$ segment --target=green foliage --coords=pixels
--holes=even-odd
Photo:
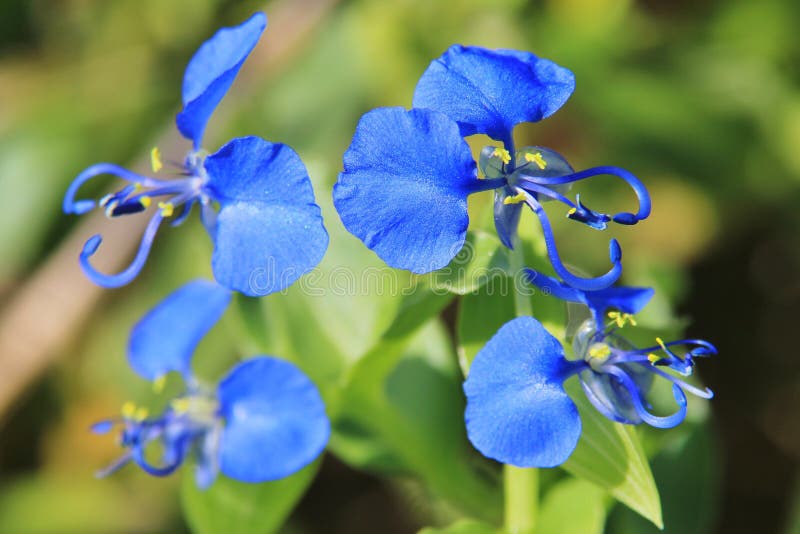
[[[419,531],[419,534],[502,534],[503,531],[486,523],[470,519],[462,519],[446,527],[440,528],[427,527]]]
[[[409,317],[416,323],[448,300],[432,293],[419,300],[419,296],[404,309],[386,335],[353,369],[344,388],[340,408],[334,420],[334,435],[331,441],[331,450],[351,465],[385,473],[414,473],[423,480],[432,491],[462,509],[489,520],[498,520],[500,509],[499,497],[496,486],[481,473],[483,461],[475,456],[467,441],[462,421],[463,401],[460,372],[455,363],[452,347],[439,322],[430,322],[412,338],[395,336],[410,331]]]
[[[667,531],[691,534],[699,534],[707,532],[712,528],[717,511],[719,497],[719,444],[708,427],[701,425],[688,423],[682,428],[676,429],[653,460],[652,467],[656,479],[660,484],[664,513],[664,525]],[[659,532],[652,524],[648,524],[639,517],[623,509],[618,509],[611,517],[609,523],[609,532],[614,533],[636,532],[646,534]]]
[[[544,498],[541,507],[541,514],[536,529],[536,534],[602,534],[604,530],[607,497],[605,492],[597,486],[584,480],[568,478],[552,486]]]
[[[659,528],[663,527],[661,504],[658,491],[649,464],[634,427],[611,422],[597,411],[583,394],[575,379],[571,379],[567,389],[579,410],[583,426],[582,434],[576,449],[562,467],[576,477],[590,481],[606,489],[618,500],[648,519]]]
[[[492,283],[498,277],[505,276],[509,269],[508,264],[507,250],[499,242],[496,236],[482,231],[468,232],[464,246],[455,257],[448,266],[425,276],[431,288],[438,291],[448,291],[459,295],[463,295],[474,292],[488,283]]]
[[[193,531],[199,534],[213,534],[221,532],[239,532],[257,534],[277,532],[311,483],[318,470],[320,461],[318,460],[293,475],[277,481],[258,484],[248,484],[220,476],[211,487],[205,490],[198,489],[192,476],[191,471],[187,469],[183,476],[181,496],[185,516]]]

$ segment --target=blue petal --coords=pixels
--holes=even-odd
[[[599,412],[612,421],[628,424],[638,424],[642,422],[642,418],[638,415],[630,392],[613,375],[595,372],[591,369],[586,369],[579,374],[581,385],[587,397]],[[654,377],[642,367],[630,364],[621,364],[620,366],[632,379],[643,397],[651,387]]]
[[[323,402],[315,385],[294,364],[272,357],[260,356],[237,365],[219,385],[218,396],[221,406],[221,414],[226,420],[220,443],[220,469],[226,476],[246,482],[260,482],[283,478],[299,470],[312,461],[322,452],[329,438],[330,426]]]
[[[608,308],[613,308],[629,314],[636,314],[644,308],[654,295],[654,288],[639,287],[613,286],[602,290],[584,292],[585,298],[589,307],[604,313]]]
[[[507,50],[492,50],[454,45],[439,58],[432,62],[417,84],[413,102],[415,107],[434,109],[444,113],[458,122],[463,136],[482,133],[509,145],[514,126],[522,122],[535,122],[547,117],[559,109],[573,92],[575,83],[574,76],[570,71],[548,60],[539,58],[530,53]]]
[[[497,234],[504,246],[513,249],[523,205],[522,203],[517,203],[505,204],[504,201],[507,196],[514,196],[507,191],[498,189],[494,195],[494,218]]]
[[[464,388],[467,398],[467,406],[465,416],[469,439],[481,453],[500,462],[523,467],[550,467],[562,464],[573,452],[581,433],[581,421],[576,407],[563,389],[563,381],[574,371],[572,364],[565,359],[562,346],[538,321],[530,317],[519,317],[505,324],[477,355],[472,364]]]
[[[238,26],[221,29],[200,47],[188,64],[183,78],[182,97],[183,108],[176,118],[177,126],[183,136],[193,141],[196,150],[200,147],[207,121],[233,82],[241,66],[255,46],[266,26],[267,20],[263,13],[258,12]]]
[[[592,310],[596,317],[603,317],[606,310],[613,308],[629,314],[635,314],[642,310],[654,295],[654,289],[645,287],[614,286],[599,290],[591,291],[584,291],[576,289],[554,278],[550,277],[532,269],[526,269],[527,279],[547,294],[565,300],[585,304]]]
[[[213,282],[204,280],[196,280],[183,286],[168,296],[137,323],[132,330],[128,348],[129,362],[135,372],[147,379],[154,380],[171,371],[177,371],[187,376],[190,372],[191,359],[196,346],[207,332],[220,319],[230,300],[230,291]]]
[[[469,221],[467,210],[467,196],[485,185],[477,177],[477,170],[470,149],[459,133],[457,125],[442,114],[428,110],[393,108],[379,108],[366,113],[359,122],[352,142],[344,157],[344,168],[333,190],[334,204],[346,228],[361,240],[390,266],[420,273],[426,273],[446,266],[463,246]]]
[[[328,235],[324,227],[319,207],[315,203],[313,189],[306,168],[296,153],[287,145],[271,143],[257,137],[245,137],[231,140],[216,153],[206,158],[204,165],[209,177],[207,188],[211,195],[222,206],[215,223],[212,265],[215,277],[219,283],[250,296],[261,296],[284,289],[320,262],[328,246]]]

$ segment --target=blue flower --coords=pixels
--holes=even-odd
[[[157,208],[144,233],[138,252],[130,265],[117,275],[99,273],[89,261],[103,239],[98,234],[87,241],[80,256],[82,268],[91,280],[104,287],[120,287],[136,277],[144,265],[159,226],[164,219],[171,218],[173,227],[184,221],[196,203],[199,207],[202,221],[214,243],[212,266],[215,278],[224,286],[251,296],[260,296],[284,289],[319,263],[327,247],[328,238],[307,171],[299,157],[289,146],[253,137],[234,138],[210,156],[200,148],[207,120],[232,83],[241,66],[256,44],[266,25],[266,15],[257,13],[239,26],[220,30],[198,50],[187,66],[183,82],[183,108],[177,117],[177,126],[182,135],[193,142],[193,147],[173,177],[164,179],[142,176],[111,163],[98,163],[84,170],[69,187],[63,203],[64,213],[83,214],[97,207],[95,201],[75,198],[81,185],[98,175],[113,174],[131,184],[99,201],[107,216],[114,217],[143,212],[158,198]],[[154,175],[162,168],[160,154],[155,148],[152,154]]]
[[[106,476],[132,461],[153,476],[166,476],[175,471],[192,451],[196,456],[196,480],[199,487],[209,487],[220,471],[228,477],[246,482],[262,482],[286,477],[313,461],[323,450],[329,438],[330,426],[323,402],[315,385],[292,363],[270,356],[257,356],[235,365],[215,388],[202,383],[193,376],[190,367],[192,354],[202,337],[221,317],[230,300],[230,291],[212,282],[200,280],[189,283],[171,294],[137,324],[132,333],[129,346],[129,362],[137,373],[156,384],[162,383],[168,372],[177,371],[184,377],[185,391],[171,401],[161,414],[151,418],[145,410],[127,402],[120,417],[105,420],[93,426],[95,433],[107,433],[118,423],[122,427],[121,444],[126,450],[124,455],[97,476]],[[161,462],[153,463],[151,448],[161,450]]]
[[[669,371],[685,376],[692,374],[695,358],[716,355],[716,348],[705,340],[687,339],[665,343],[658,337],[654,346],[638,349],[620,334],[620,328],[634,319],[627,313],[641,308],[653,294],[645,288],[620,288],[606,289],[603,295],[570,295],[592,307],[593,318],[587,319],[575,335],[572,345],[574,359],[567,359],[562,345],[533,317],[518,317],[505,324],[475,357],[464,385],[467,401],[465,417],[469,439],[485,456],[521,467],[551,467],[563,463],[575,448],[581,433],[581,422],[577,408],[564,389],[563,382],[576,374],[586,396],[598,411],[613,421],[629,424],[645,423],[655,427],[668,428],[680,424],[686,416],[686,392],[705,398],[712,398],[711,390],[694,387]],[[672,415],[661,416],[653,413],[646,397],[656,378],[670,382],[677,409]],[[611,319],[607,324],[595,322],[601,311],[616,308],[608,314]],[[554,290],[555,294],[570,288],[561,284]]]
[[[498,235],[504,245],[512,249],[523,204],[529,206],[540,219],[550,261],[559,276],[578,289],[599,289],[613,284],[621,275],[621,252],[615,239],[610,242],[611,270],[601,277],[587,280],[569,273],[559,257],[551,226],[541,202],[554,199],[569,206],[567,217],[602,230],[610,221],[632,225],[650,214],[650,198],[644,185],[628,171],[614,167],[599,167],[575,172],[563,157],[550,149],[532,146],[515,151],[512,133],[516,123],[541,120],[558,110],[571,94],[575,84],[572,73],[552,62],[524,52],[454,46],[431,64],[416,86],[414,109],[378,108],[362,116],[350,146],[343,159],[344,167],[334,188],[334,203],[346,228],[380,256],[390,266],[423,274],[446,266],[463,246],[468,225],[467,197],[475,192],[495,191],[495,221]],[[638,212],[610,215],[589,209],[577,197],[574,202],[563,195],[572,183],[606,173],[625,179],[640,199]],[[479,162],[484,178],[479,180],[476,164],[463,137],[482,132],[502,142],[505,148],[487,147],[482,150]]]

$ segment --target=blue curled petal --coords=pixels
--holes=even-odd
[[[545,293],[567,301],[581,303],[587,305],[597,317],[602,317],[608,309],[618,309],[624,313],[633,314],[639,313],[653,297],[655,293],[654,288],[642,287],[615,286],[593,291],[585,291],[577,289],[554,278],[529,268],[526,271],[527,279]]]
[[[266,14],[258,12],[238,26],[220,29],[198,49],[187,66],[184,76],[182,90],[182,98],[183,108],[176,118],[177,127],[183,136],[193,141],[195,149],[199,149],[207,121],[233,82],[241,66],[255,46],[267,24]]]
[[[229,290],[213,282],[204,280],[195,280],[183,286],[169,295],[138,322],[132,330],[128,346],[128,360],[134,371],[146,379],[154,380],[171,371],[177,371],[188,377],[191,371],[191,359],[196,347],[202,338],[220,319],[230,300],[231,294]]]
[[[580,383],[587,397],[597,410],[610,420],[626,424],[640,424],[642,419],[636,410],[631,393],[615,376],[605,373],[598,373],[588,368],[579,373]],[[653,376],[646,368],[635,365],[623,364],[619,365],[636,386],[636,395],[643,395],[650,389],[653,382]]]
[[[551,467],[562,464],[570,455],[576,446],[581,433],[581,423],[578,410],[563,388],[563,382],[580,365],[566,361],[561,344],[533,317],[519,317],[505,324],[477,355],[472,364],[464,388],[467,398],[465,418],[469,440],[481,453],[500,462],[522,467]]]
[[[470,193],[484,189],[487,182],[495,187],[503,184],[477,178],[477,169],[469,147],[461,136],[455,123],[442,114],[429,110],[413,109],[409,111],[398,107],[375,109],[365,114],[359,122],[350,146],[344,155],[344,169],[334,187],[333,196],[334,204],[347,230],[360,239],[390,266],[421,274],[445,267],[463,246],[469,221],[467,210],[467,198]]]
[[[439,58],[433,61],[418,82],[413,99],[414,107],[434,109],[447,115],[458,123],[463,136],[483,133],[509,146],[512,130],[517,123],[540,121],[557,111],[567,100],[574,90],[575,82],[573,73],[549,60],[539,58],[531,53],[508,50],[493,50],[453,45]]]
[[[330,434],[330,424],[325,412],[325,406],[314,383],[292,363],[269,356],[259,356],[239,364],[220,382],[218,389],[221,414],[226,422],[220,441],[220,469],[225,475],[238,480],[254,483],[283,478],[301,469],[315,459],[324,449]]]
[[[269,142],[253,136],[231,140],[217,152],[207,157],[204,164],[209,177],[207,188],[212,197],[220,203],[221,209],[214,224],[212,266],[215,277],[220,284],[250,296],[261,296],[284,289],[320,262],[328,246],[328,234],[324,227],[319,207],[315,204],[314,193],[308,173],[299,156],[287,145]]]

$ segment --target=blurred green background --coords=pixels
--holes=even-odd
[[[118,454],[112,439],[88,433],[90,423],[113,413],[129,398],[146,403],[154,394],[126,365],[125,344],[131,324],[168,292],[194,276],[208,276],[211,245],[195,217],[178,229],[163,228],[144,273],[128,288],[102,292],[73,280],[81,243],[93,232],[60,212],[62,194],[75,175],[96,160],[133,165],[166,135],[164,157],[180,160],[189,143],[169,146],[183,68],[196,47],[222,25],[236,24],[258,8],[270,15],[270,27],[210,126],[205,145],[212,151],[232,136],[251,134],[291,144],[306,162],[333,241],[322,270],[382,264],[345,232],[331,206],[330,191],[360,114],[379,105],[410,105],[415,83],[427,64],[454,43],[528,50],[572,69],[578,79],[575,94],[561,111],[543,123],[517,128],[517,145],[546,145],[565,155],[575,168],[614,164],[632,170],[648,184],[654,200],[653,216],[641,225],[609,232],[623,243],[627,283],[655,285],[660,292],[644,319],[653,328],[680,329],[715,342],[722,355],[700,365],[699,374],[718,396],[709,404],[691,404],[695,415],[680,431],[644,434],[645,443],[664,441],[652,462],[669,532],[800,532],[800,368],[797,345],[800,310],[800,74],[800,4],[794,0],[660,1],[608,0],[453,0],[255,1],[185,0],[3,0],[0,8],[0,336],[0,532],[181,532],[188,528],[180,512],[179,478],[154,479],[132,468],[99,482],[91,474]],[[261,346],[301,362],[310,353],[288,332],[318,323],[334,357],[326,364],[304,362],[331,404],[348,402],[332,385],[374,344],[398,305],[397,299],[364,294],[313,299],[295,292],[265,299],[267,331],[252,333],[233,314],[202,343],[196,362],[206,376],[216,377],[236,358]],[[424,489],[440,483],[374,459],[342,462],[329,455],[284,529],[288,532],[411,532],[428,524],[444,524],[461,515]],[[440,392],[454,432],[462,432],[454,331],[459,303],[452,302],[406,348],[404,362],[420,360],[433,370],[429,394]],[[606,268],[606,237],[558,218],[556,232],[563,258],[592,273]],[[591,206],[628,205],[634,200],[613,179],[585,186]],[[607,532],[646,532],[649,527],[618,504],[605,522]],[[350,459],[361,458],[357,443],[336,444]],[[485,204],[472,204],[476,225],[485,224]],[[135,244],[138,235],[114,235]],[[470,495],[444,495],[468,503]]]

